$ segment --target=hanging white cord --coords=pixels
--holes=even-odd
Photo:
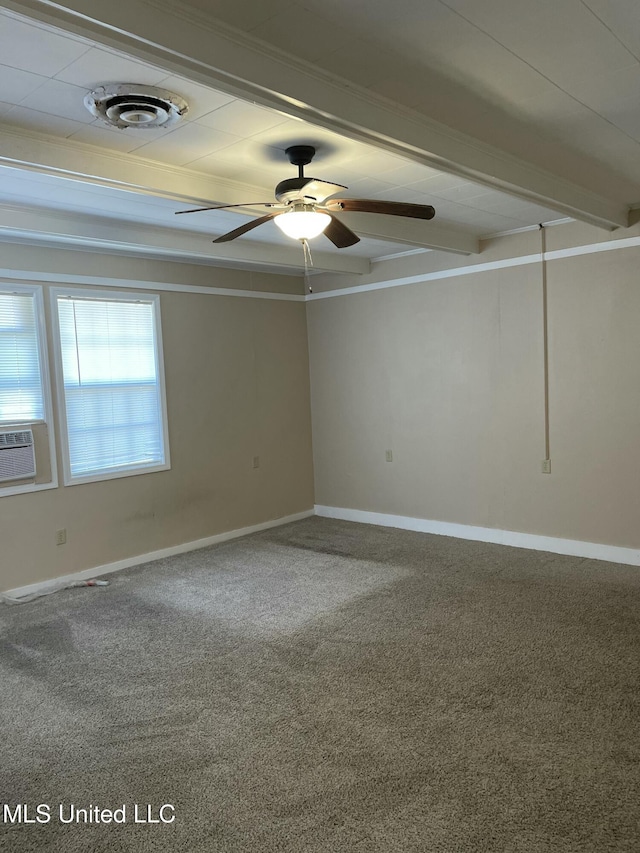
[[[0,593],[0,602],[10,605],[22,604],[29,603],[43,597],[60,591],[66,589],[86,587],[104,587],[110,585],[110,581],[106,580],[96,580],[92,580],[71,582],[67,583],[62,582],[60,585],[55,585],[47,589],[20,597],[15,597]]]
[[[541,276],[542,282],[543,360],[544,402],[544,430],[545,452],[545,460],[550,460],[550,425],[549,402],[549,352],[548,329],[548,299],[546,253],[546,233],[544,224],[539,225],[541,241]]]
[[[313,262],[310,247],[306,238],[302,238],[301,241],[304,255],[305,273],[305,284],[310,294],[313,292],[310,280],[310,269],[313,268]]]

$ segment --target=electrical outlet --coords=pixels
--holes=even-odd
[[[392,450],[389,449],[385,451],[385,456],[386,462],[392,462],[393,460],[393,455]]]
[[[67,540],[67,533],[66,529],[58,529],[55,534],[55,541],[56,545],[61,545],[66,544]]]
[[[257,470],[260,466],[260,457],[258,456],[254,456],[253,459],[253,468]]]
[[[549,459],[544,459],[541,463],[541,473],[546,474],[550,474],[551,472],[551,460]]]

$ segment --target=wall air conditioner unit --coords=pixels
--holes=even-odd
[[[36,473],[35,457],[32,430],[25,430],[0,432],[0,482],[34,478]]]

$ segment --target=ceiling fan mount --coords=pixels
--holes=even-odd
[[[285,153],[291,164],[298,167],[301,170],[312,161],[316,153],[315,147],[310,145],[294,145],[285,149]]]
[[[228,242],[273,219],[282,231],[289,236],[304,241],[322,233],[338,248],[345,248],[359,242],[359,237],[335,216],[334,212],[353,212],[372,213],[426,220],[432,219],[436,213],[432,206],[371,199],[332,198],[338,191],[349,189],[344,185],[332,183],[304,175],[304,167],[311,162],[317,150],[312,145],[292,145],[285,150],[285,154],[291,164],[298,168],[298,177],[286,179],[277,184],[274,195],[278,202],[266,202],[223,205],[176,212],[182,214],[237,207],[261,207],[275,209],[215,239],[214,243]]]

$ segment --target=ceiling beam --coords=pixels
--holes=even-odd
[[[549,207],[568,216],[608,229],[629,225],[627,206],[433,120],[335,76],[222,24],[199,10],[175,0],[110,0],[65,0],[64,4],[49,0],[2,0],[5,7],[95,40],[232,95],[267,106],[424,164]]]
[[[128,222],[117,221],[75,213],[17,206],[1,205],[0,210],[0,240],[17,243],[61,244],[71,247],[83,247],[121,254],[222,265],[253,267],[268,271],[286,271],[300,275],[304,271],[303,256],[300,246],[293,244],[289,247],[251,241],[239,241],[229,244],[214,244],[206,235]],[[319,272],[366,274],[371,270],[370,260],[343,252],[313,251],[314,269]]]
[[[25,169],[91,184],[176,200],[186,204],[239,204],[263,196],[266,201],[273,200],[273,190],[217,177],[188,168],[164,164],[131,154],[113,152],[69,139],[61,139],[32,131],[6,127],[0,128],[0,165]]]
[[[438,225],[433,222],[378,214],[341,212],[337,215],[345,224],[359,235],[372,238],[424,248],[447,251],[452,253],[466,255],[479,253],[480,249],[478,237]]]
[[[112,188],[179,201],[187,207],[211,204],[240,204],[249,198],[271,200],[273,190],[219,178],[186,167],[169,166],[131,154],[111,152],[68,139],[58,139],[32,131],[5,128],[0,130],[0,166],[25,169],[93,185]],[[479,251],[479,241],[470,235],[440,226],[436,223],[389,216],[352,213],[342,214],[344,221],[360,235],[388,241],[470,255]]]

